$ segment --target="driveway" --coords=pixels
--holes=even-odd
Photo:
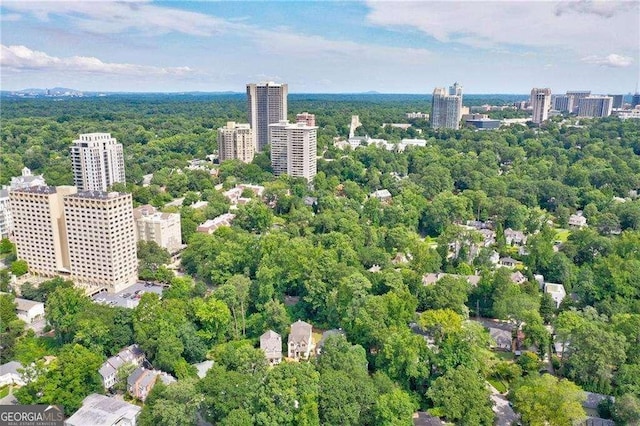
[[[488,383],[487,384],[491,392],[491,398],[493,402],[493,411],[496,413],[497,419],[495,423],[498,426],[510,426],[518,421],[519,417],[513,410],[505,396],[499,393],[497,389],[496,389]]]

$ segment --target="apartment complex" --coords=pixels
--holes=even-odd
[[[462,115],[462,88],[457,82],[450,86],[448,93],[444,87],[434,88],[432,101],[431,122],[431,126],[435,129],[445,128],[448,129],[459,129]]]
[[[76,188],[71,186],[54,187],[50,186],[35,186],[10,192],[10,201],[14,217],[16,246],[18,258],[26,261],[32,273],[48,277],[60,275],[69,276],[79,286],[93,290],[104,288],[111,292],[117,292],[137,281],[137,262],[136,243],[133,225],[132,202],[131,194],[111,193],[92,191],[78,193]]]
[[[256,84],[247,84],[246,88],[247,98],[248,121],[254,131],[256,147],[256,151],[261,152],[268,142],[269,136],[269,125],[287,119],[287,108],[288,84],[277,84],[273,82]]]
[[[613,98],[608,96],[590,96],[579,99],[578,104],[578,117],[594,117],[598,118],[607,117],[611,115],[613,104]]]
[[[226,126],[218,129],[218,135],[219,163],[231,159],[238,159],[246,163],[250,163],[253,159],[255,151],[255,141],[254,132],[249,124],[241,124],[233,122],[227,122]]]
[[[166,213],[158,212],[152,205],[144,205],[133,210],[133,214],[135,222],[135,235],[137,241],[153,241],[170,253],[174,253],[178,251],[182,248],[180,213]]]
[[[315,126],[315,114],[312,114],[307,112],[303,112],[296,115],[296,122],[299,123],[303,123],[307,125],[308,126]]]
[[[105,191],[115,183],[125,183],[124,158],[122,144],[118,143],[109,133],[90,133],[80,135],[78,140],[74,140],[70,150],[75,185],[79,191]]]
[[[64,197],[64,212],[68,237],[68,246],[72,279],[78,285],[89,288],[105,288],[110,292],[117,292],[137,282],[137,247],[135,235],[131,194],[126,193],[95,191],[85,191]]]
[[[9,195],[11,191],[14,191],[19,189],[46,185],[43,175],[33,175],[30,169],[26,167],[24,167],[21,172],[21,176],[11,178],[10,185],[4,186],[0,190],[0,238],[10,237],[13,233],[14,230],[12,210],[10,206],[10,199]]]
[[[269,142],[271,145],[271,159],[273,172],[276,176],[286,174],[296,177],[303,177],[309,181],[315,177],[317,170],[316,155],[317,157],[317,127],[313,126],[309,126],[303,122],[291,124],[287,120],[283,120],[278,123],[269,125]]]
[[[76,192],[76,188],[71,186],[62,187],[42,186],[36,186],[14,190],[9,194],[15,230],[15,240],[18,258],[26,261],[31,272],[43,276],[52,277],[61,274],[70,274],[70,262],[67,244],[67,235],[64,217],[64,196],[70,195]]]
[[[550,109],[551,103],[551,90],[548,88],[533,88],[531,91],[531,95],[530,102],[532,109],[532,123],[539,124],[548,119],[548,114]]]

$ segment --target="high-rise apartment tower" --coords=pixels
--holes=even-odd
[[[435,88],[433,93],[431,117],[431,126],[435,129],[443,128],[452,129],[459,129],[462,115],[462,86],[457,83],[449,87],[448,93],[445,88]]]
[[[539,124],[548,119],[548,113],[550,109],[551,103],[551,90],[548,88],[533,88],[531,91],[531,97],[530,101],[532,108],[532,123]]]
[[[286,119],[269,126],[271,150],[272,167],[274,175],[286,174],[296,177],[303,177],[309,181],[315,177],[317,170],[317,127],[313,126],[309,126],[302,122],[291,124]]]
[[[122,144],[118,143],[109,133],[91,133],[80,135],[78,140],[74,140],[70,149],[75,185],[79,191],[105,191],[115,183],[125,183],[124,157]]]
[[[218,134],[219,162],[231,159],[238,159],[246,163],[250,163],[253,159],[255,151],[255,142],[254,131],[249,124],[241,124],[233,122],[227,122],[226,126],[218,129]]]
[[[255,135],[256,151],[258,152],[262,151],[268,142],[269,134],[269,125],[287,119],[287,107],[288,85],[269,82],[268,83],[250,84],[246,85],[248,120]]]

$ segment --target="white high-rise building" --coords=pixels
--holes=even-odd
[[[462,115],[462,87],[457,82],[449,88],[449,92],[444,88],[435,88],[433,93],[431,117],[431,126],[435,129],[443,128],[450,129],[459,129]]]
[[[256,84],[246,84],[248,120],[254,132],[256,147],[256,152],[261,152],[268,142],[269,134],[269,125],[287,119],[287,108],[288,84],[277,84],[273,82]]]
[[[138,276],[137,269],[138,263],[132,201],[132,195],[127,193],[95,191],[85,191],[64,197],[64,213],[66,225],[71,277],[75,284],[92,291],[104,289],[110,292],[118,292],[136,282]]]
[[[531,96],[530,103],[532,107],[532,123],[539,124],[548,119],[548,115],[551,105],[551,90],[548,88],[533,88],[531,91]]]
[[[255,151],[255,140],[254,133],[249,124],[241,124],[233,122],[227,122],[226,126],[218,129],[218,139],[219,159],[220,163],[226,160],[233,159],[238,159],[246,163],[250,163],[253,159]]]
[[[578,101],[578,117],[587,117],[598,118],[607,117],[611,115],[613,103],[613,98],[609,96],[593,96],[581,97]]]
[[[26,261],[29,267],[30,272],[48,277],[70,273],[70,263],[65,222],[63,197],[75,193],[77,188],[70,186],[59,187],[45,186],[35,186],[14,190],[9,193],[15,229],[14,234],[18,258]]]
[[[303,177],[309,181],[315,177],[317,170],[317,126],[309,126],[302,122],[291,124],[285,119],[276,124],[271,124],[269,127],[271,150],[272,167],[274,175],[286,174],[296,177]]]
[[[33,175],[28,167],[24,167],[21,172],[21,176],[11,178],[10,186],[3,186],[0,192],[0,238],[10,237],[13,233],[14,228],[12,211],[10,205],[9,193],[15,190],[37,186],[45,186],[46,183],[42,175]]]
[[[105,191],[115,183],[125,183],[124,157],[122,144],[118,143],[109,133],[92,133],[80,135],[78,140],[74,140],[73,144],[70,149],[75,184],[79,191]]]

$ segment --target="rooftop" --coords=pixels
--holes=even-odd
[[[102,200],[118,198],[118,197],[131,196],[127,193],[114,192],[96,191],[83,191],[70,195],[68,195],[67,198],[71,197],[76,198],[100,199]]]
[[[39,305],[43,305],[43,303],[26,299],[19,298],[15,298],[15,302],[17,305],[17,310],[23,311],[27,311],[34,307]]]
[[[95,394],[91,394],[84,399],[82,407],[65,422],[65,425],[72,426],[84,426],[88,425],[97,426],[110,426],[120,423],[127,424],[126,419],[131,421],[137,417],[141,410],[141,407],[101,395]]]

